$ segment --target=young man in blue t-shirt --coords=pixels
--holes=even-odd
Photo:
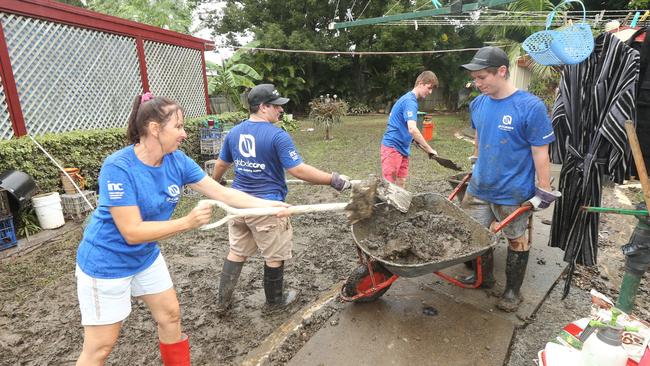
[[[271,200],[284,201],[288,191],[285,176],[285,170],[295,177],[313,184],[329,185],[339,191],[350,188],[349,177],[335,173],[326,173],[303,162],[289,134],[273,124],[279,121],[284,105],[290,100],[281,96],[272,84],[261,84],[254,87],[248,95],[250,117],[232,129],[225,138],[219,158],[216,162],[213,177],[219,182],[229,167],[233,164],[235,177],[232,188],[248,193],[254,196]],[[293,301],[296,295],[294,291],[283,292],[283,275],[284,261],[292,257],[292,228],[289,218],[281,218],[274,216],[246,217],[232,220],[229,224],[230,250],[224,262],[218,295],[218,310],[222,312],[228,309],[232,302],[232,294],[245,260],[260,250],[265,261],[264,272],[264,287],[267,305],[276,306],[283,306]]]
[[[417,78],[413,89],[401,97],[391,109],[385,133],[381,143],[381,153],[382,175],[388,181],[404,188],[408,172],[410,149],[411,142],[415,140],[430,155],[437,155],[436,151],[430,147],[417,127],[418,99],[422,99],[431,94],[432,90],[438,86],[438,79],[432,71],[424,71]]]
[[[469,214],[487,227],[495,221],[501,221],[521,205],[530,204],[537,208],[546,208],[560,193],[552,191],[550,184],[550,165],[548,144],[555,140],[551,123],[545,106],[541,100],[532,94],[517,89],[509,79],[509,59],[504,51],[496,47],[482,47],[475,55],[471,62],[460,67],[469,71],[475,85],[483,93],[471,102],[470,109],[472,127],[476,130],[474,155],[471,159],[475,162],[470,183],[463,204]],[[515,311],[522,300],[520,290],[525,274],[529,253],[529,243],[525,236],[529,212],[514,219],[503,231],[509,243],[506,265],[506,287],[497,307],[508,312]],[[493,253],[490,251],[482,256],[484,278],[482,287],[491,288],[495,283],[493,275]],[[473,283],[475,276],[468,276],[462,282]],[[534,182],[537,174],[537,188]]]

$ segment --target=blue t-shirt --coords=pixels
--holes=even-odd
[[[156,167],[148,166],[138,159],[134,150],[134,145],[130,145],[112,154],[105,161],[99,173],[99,203],[85,231],[77,252],[77,263],[83,272],[92,277],[107,279],[128,277],[148,268],[155,260],[160,252],[157,242],[151,242],[136,244],[128,244],[119,231],[109,210],[113,206],[137,206],[144,221],[165,221],[169,219],[181,195],[183,185],[195,183],[204,178],[206,174],[194,161],[178,150],[163,157],[162,165]]]
[[[471,102],[470,107],[472,126],[478,132],[479,150],[478,157],[468,189],[471,194],[487,202],[504,205],[518,205],[534,196],[535,188],[535,169],[530,146],[542,146],[551,143],[555,138],[546,107],[539,98],[527,92],[519,90],[504,99],[494,99],[485,95],[479,96]]]
[[[412,141],[412,137],[408,130],[407,120],[417,121],[418,104],[416,96],[412,91],[403,95],[395,104],[392,108],[389,117],[386,130],[381,143],[385,146],[394,148],[401,154],[407,158],[410,154],[410,146]]]
[[[232,187],[257,197],[283,202],[288,192],[284,169],[289,169],[297,166],[303,162],[291,138],[287,132],[269,122],[254,122],[246,120],[236,126],[226,135],[219,157],[223,161],[234,165],[235,178]]]

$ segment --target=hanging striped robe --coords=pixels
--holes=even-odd
[[[565,65],[562,70],[558,96],[554,104],[552,121],[557,140],[550,147],[552,162],[563,164],[560,175],[559,189],[563,195],[555,204],[550,240],[550,246],[565,250],[564,260],[570,264],[570,274],[567,280],[564,295],[568,294],[571,278],[576,264],[595,265],[597,258],[599,214],[580,211],[581,206],[600,206],[602,181],[605,177],[621,184],[631,164],[631,155],[624,126],[626,119],[635,120],[635,96],[639,67],[639,53],[611,34],[605,33],[596,38],[594,51],[588,59],[577,65]]]

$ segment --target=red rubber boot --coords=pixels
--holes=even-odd
[[[184,334],[181,335],[182,340],[176,343],[167,344],[160,342],[160,348],[161,358],[164,366],[190,366],[190,354],[189,337]]]

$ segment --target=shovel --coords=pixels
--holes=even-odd
[[[225,217],[216,222],[202,226],[200,230],[207,230],[218,227],[235,218],[247,216],[262,216],[275,215],[282,211],[286,210],[291,214],[298,214],[318,212],[327,212],[346,211],[347,217],[351,224],[372,216],[376,201],[385,202],[404,213],[408,211],[412,198],[411,193],[383,179],[374,177],[364,181],[352,181],[352,197],[350,202],[290,206],[289,208],[281,207],[251,208],[243,209],[235,208],[217,200],[201,200],[201,202],[219,207],[228,213]],[[297,184],[307,183],[298,179]]]
[[[276,207],[254,208],[239,209],[228,205],[223,202],[216,200],[202,200],[198,203],[202,203],[217,206],[226,211],[227,215],[221,219],[213,223],[204,225],[199,229],[204,230],[209,230],[221,226],[231,220],[239,217],[264,216],[275,215],[282,211],[286,210],[291,214],[299,214],[317,212],[322,212],[341,211],[345,210],[349,203],[332,203],[324,204],[300,205],[288,207]]]
[[[429,154],[429,158],[436,161],[436,162],[442,166],[453,170],[460,171],[463,169],[454,162],[452,160],[440,157],[434,154]],[[420,145],[417,141],[413,140],[416,146],[425,152],[427,152],[426,151],[423,146]]]

